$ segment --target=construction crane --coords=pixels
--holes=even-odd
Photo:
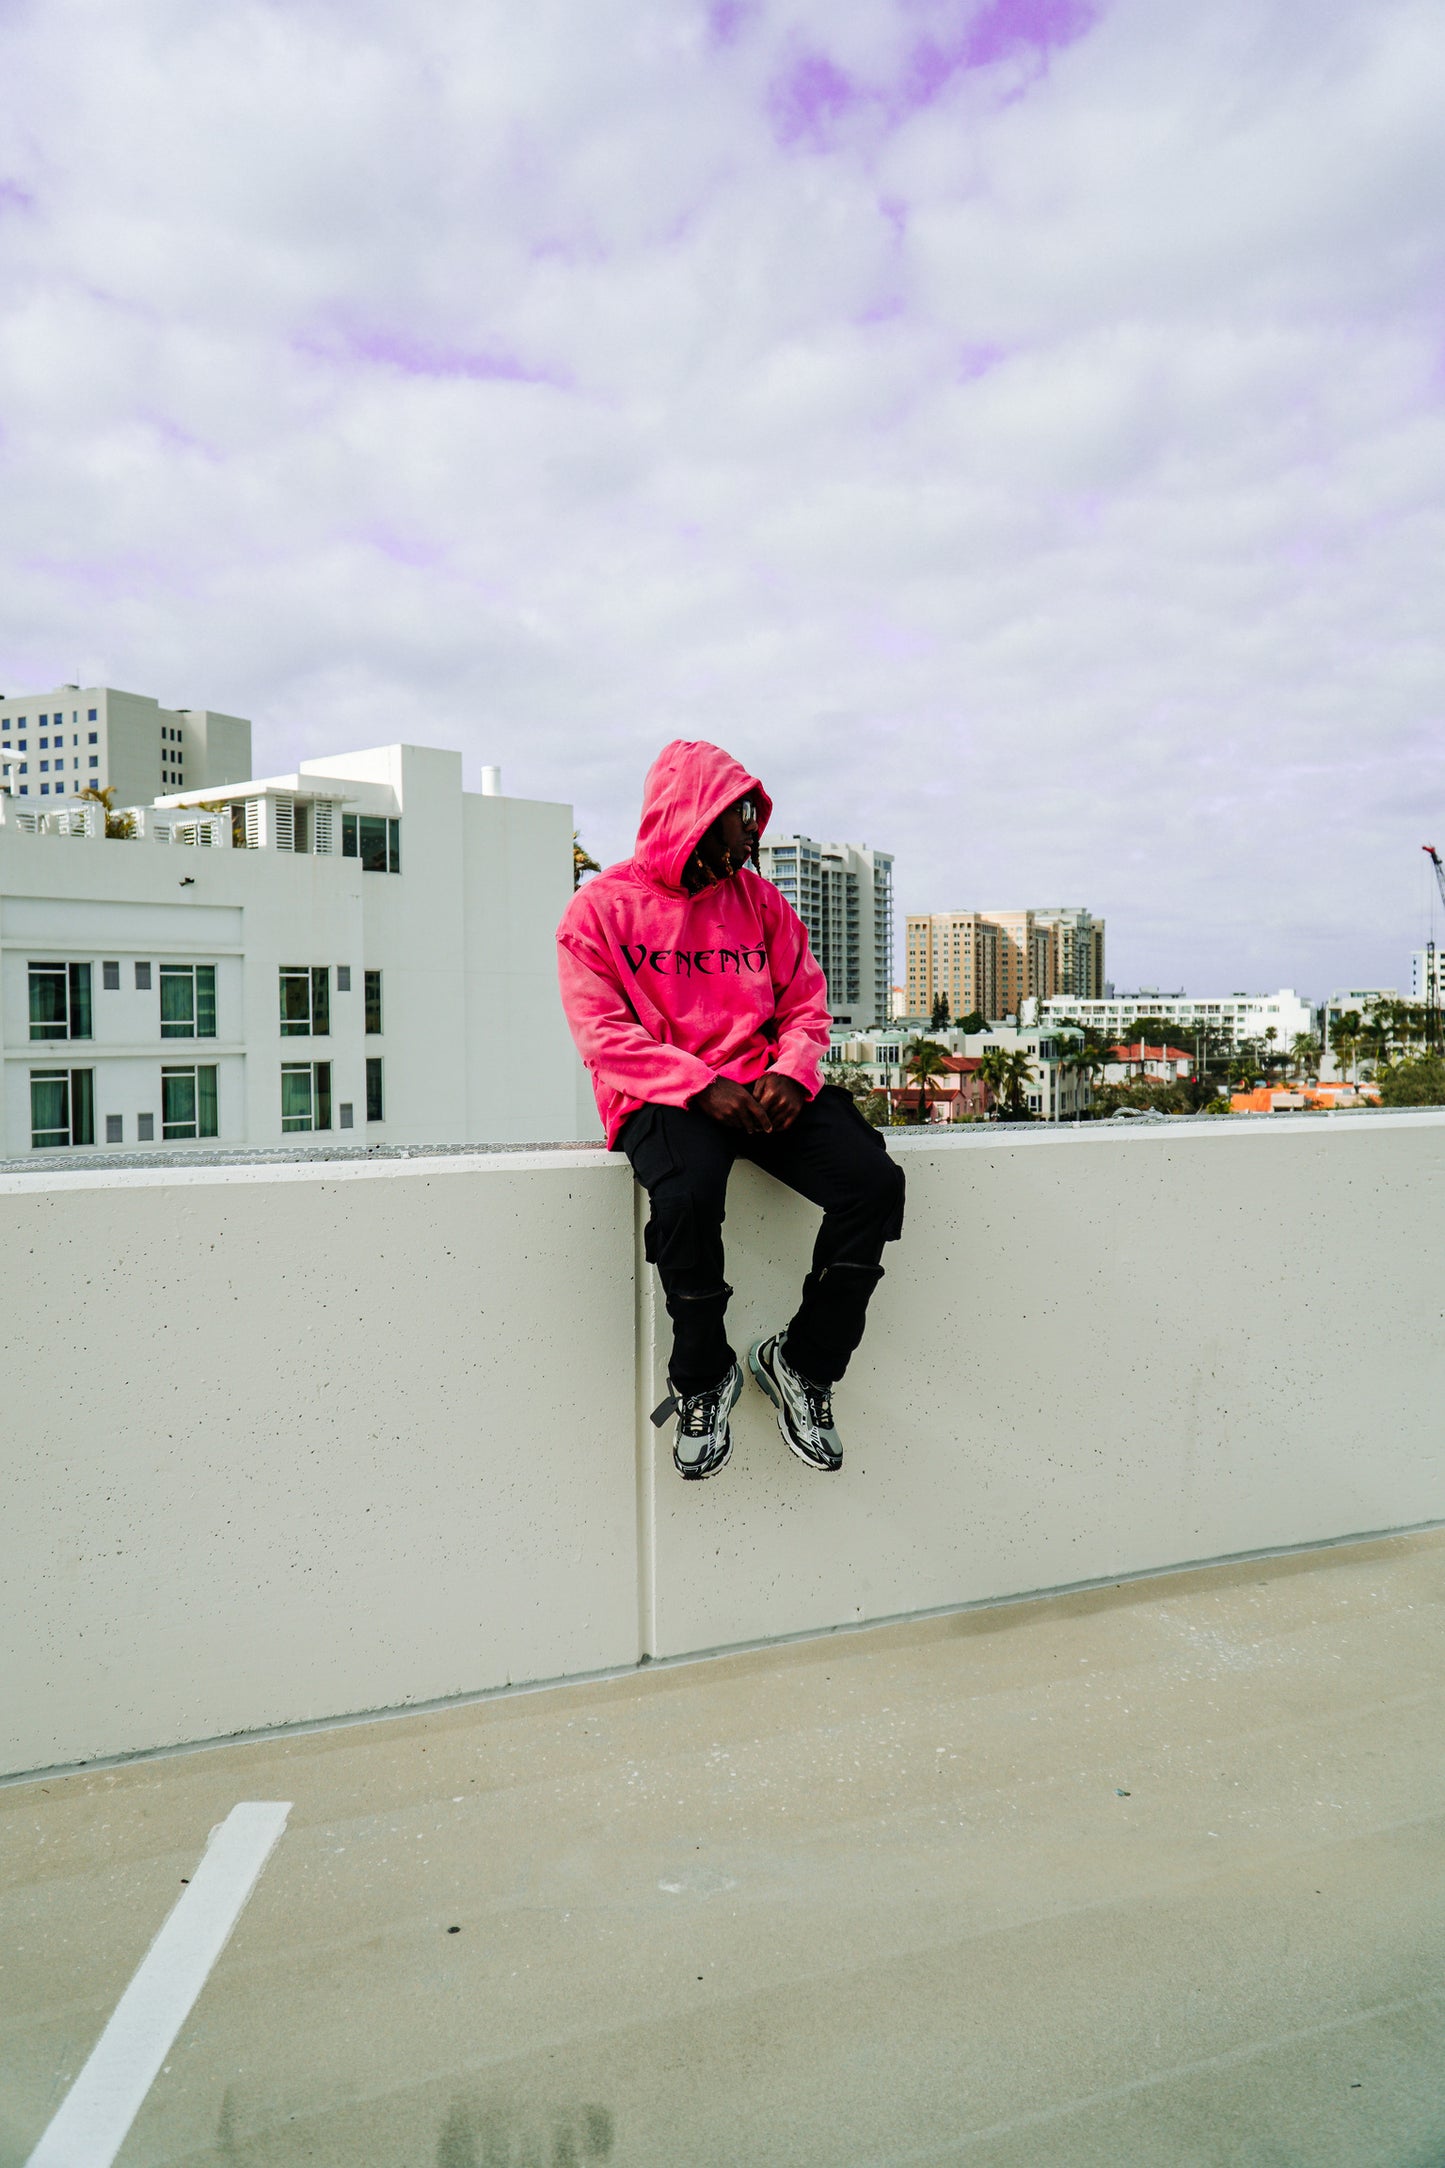
[[[1427,1042],[1432,1052],[1438,1049],[1440,1042],[1440,993],[1436,943],[1433,934],[1433,908],[1431,935],[1426,947],[1426,982]],[[1433,845],[1421,846],[1431,861],[1442,904],[1445,908],[1445,869],[1439,853]]]

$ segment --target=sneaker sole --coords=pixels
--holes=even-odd
[[[820,1461],[814,1457],[796,1441],[788,1424],[785,1407],[779,1391],[761,1363],[759,1351],[764,1342],[757,1342],[749,1349],[748,1366],[755,1381],[775,1409],[778,1427],[783,1440],[795,1457],[813,1472],[832,1473],[841,1472],[842,1461]]]

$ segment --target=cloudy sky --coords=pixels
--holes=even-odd
[[[569,799],[597,856],[628,849],[644,766],[669,735],[716,737],[765,774],[785,825],[893,849],[904,910],[1080,901],[1108,917],[1114,979],[1194,989],[1399,982],[1428,926],[1422,840],[1445,840],[1445,10],[1431,0],[747,0],[213,0],[0,0],[0,687],[24,692],[77,676],[253,716],[258,770],[396,737],[456,747],[522,794]]]

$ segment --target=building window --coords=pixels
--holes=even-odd
[[[135,977],[135,987],[137,991],[150,991],[152,984],[152,968],[150,962],[137,962],[134,967]]]
[[[354,1107],[352,1102],[341,1102],[339,1106],[339,1128],[344,1129],[351,1129],[354,1125]]]
[[[329,1035],[329,968],[323,967],[282,967],[280,971],[280,1031],[282,1036]]]
[[[107,961],[102,963],[102,983],[103,989],[108,991],[119,990],[120,978],[120,967],[118,961]]]
[[[124,1128],[123,1116],[111,1114],[106,1116],[106,1144],[115,1144],[123,1142]]]
[[[160,969],[160,1010],[162,1038],[216,1037],[215,965],[162,965]]]
[[[163,1067],[161,1074],[162,1108],[162,1135],[164,1140],[189,1140],[216,1136],[218,1132],[218,1070],[214,1064],[187,1067]]]
[[[381,1057],[366,1057],[366,1117],[368,1122],[382,1122],[384,1117],[383,1063]]]
[[[31,1040],[88,1039],[92,1037],[91,967],[89,963],[56,964],[32,963],[29,967],[29,1019]]]
[[[137,1142],[154,1142],[154,1122],[155,1118],[153,1113],[142,1113],[137,1115]]]
[[[360,858],[362,870],[400,873],[400,819],[342,814],[342,856]]]
[[[98,756],[93,755],[89,757],[89,767],[93,769],[98,768],[99,764]]]
[[[287,1133],[331,1129],[331,1066],[329,1062],[316,1063],[284,1063],[281,1070],[282,1100],[282,1132]]]
[[[382,973],[380,969],[367,969],[364,974],[364,1029],[367,1034],[381,1034],[383,1030],[382,1005]]]
[[[337,993],[349,993],[351,989],[351,967],[347,965],[338,965],[337,970]]]
[[[92,1069],[32,1071],[30,1078],[32,1147],[38,1149],[65,1146],[88,1146],[94,1143],[94,1101]]]

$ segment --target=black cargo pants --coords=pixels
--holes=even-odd
[[[821,1386],[837,1382],[862,1336],[868,1301],[881,1274],[882,1246],[902,1233],[905,1185],[902,1170],[844,1090],[825,1085],[786,1131],[756,1134],[732,1128],[692,1109],[650,1104],[631,1114],[616,1139],[651,1201],[644,1246],[659,1274],[674,1332],[669,1375],[673,1390],[684,1396],[717,1384],[735,1358],[724,1327],[727,1299],[722,1232],[728,1179],[735,1159],[746,1158],[824,1210],[798,1312],[787,1326],[787,1357],[799,1372]]]

